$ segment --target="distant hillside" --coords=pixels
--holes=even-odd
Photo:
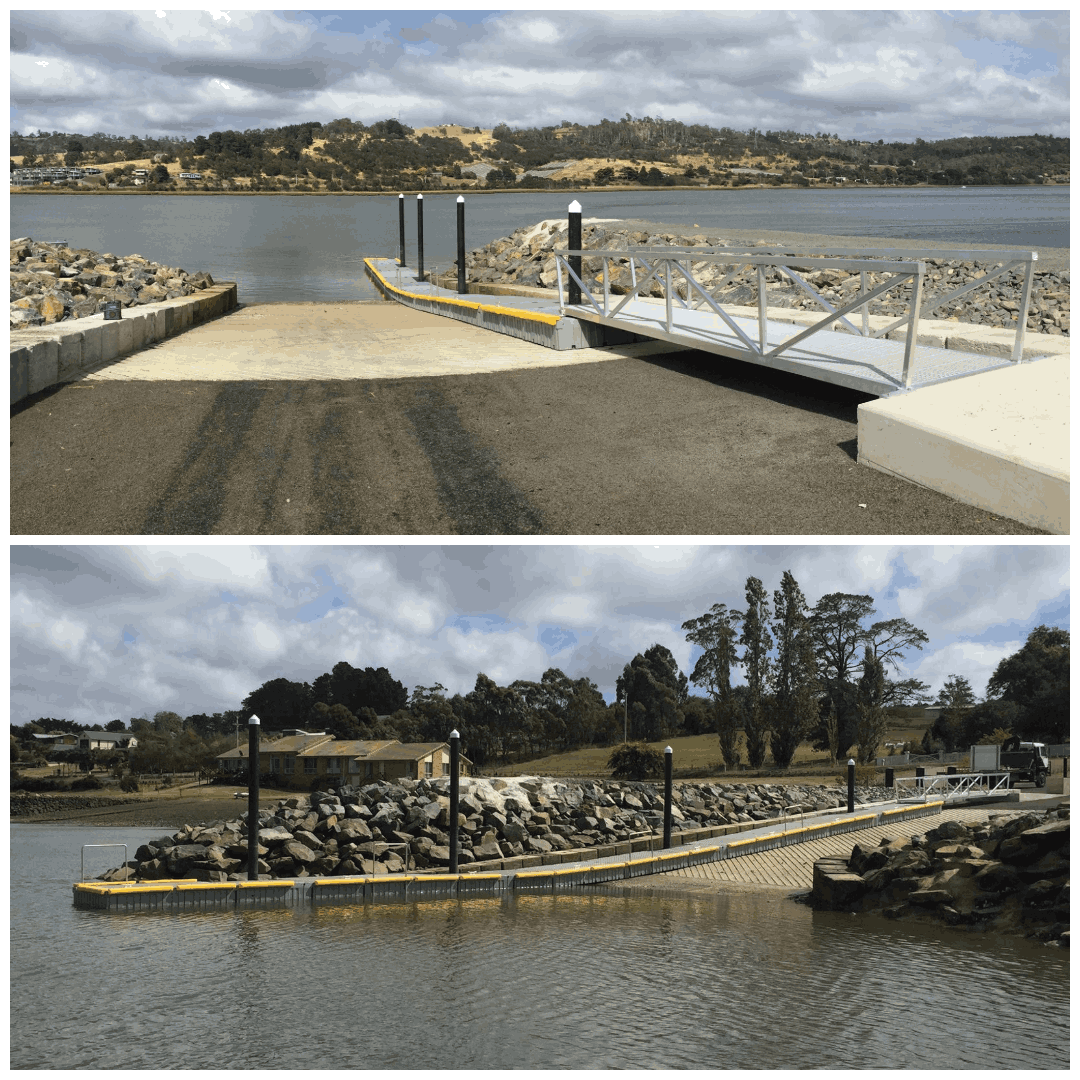
[[[1065,184],[1069,183],[1069,139],[1038,135],[1001,138],[968,137],[932,142],[897,143],[845,140],[824,132],[746,131],[628,116],[587,126],[565,121],[558,127],[515,129],[500,124],[493,129],[447,125],[413,130],[392,118],[367,125],[347,119],[291,125],[283,128],[217,131],[188,140],[177,137],[156,139],[54,132],[10,136],[11,168],[48,165],[101,167],[101,176],[68,183],[135,187],[135,169],[165,168],[146,182],[144,190],[379,191],[485,188],[579,188],[589,186],[741,186]],[[199,172],[199,179],[181,179],[180,172]]]

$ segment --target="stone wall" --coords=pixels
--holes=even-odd
[[[50,243],[36,242],[28,237],[10,241],[10,325],[12,329],[75,320],[104,312],[107,301],[119,301],[124,309],[189,295],[215,285],[211,274],[203,272],[194,273],[152,262],[137,254],[121,257]]]
[[[138,802],[148,802],[153,800],[145,799],[120,799],[75,795],[11,793],[10,798],[10,817],[14,818],[44,816],[51,816],[59,812],[76,811],[106,807],[122,807]]]
[[[439,869],[449,866],[449,780],[443,779],[378,783],[284,800],[260,814],[259,873],[274,877],[399,873],[407,867]],[[663,792],[654,784],[606,781],[559,781],[541,778],[499,779],[463,778],[459,790],[459,868],[482,863],[498,870],[517,858],[580,850],[582,859],[596,857],[614,843],[663,834]],[[846,805],[846,793],[839,788],[695,783],[679,785],[673,795],[673,831],[737,828],[759,822]],[[208,881],[240,880],[247,867],[247,813],[233,820],[184,828],[140,847],[134,860],[104,876],[106,880],[155,879],[189,876]],[[860,801],[885,797],[880,790],[859,792]]]
[[[850,859],[819,859],[814,868],[813,904],[820,909],[850,911],[879,911],[889,918],[937,922],[964,929],[1022,933],[1068,946],[1070,857],[1068,808],[1040,812],[1031,811],[992,815],[985,825],[967,825],[947,820],[923,835],[886,841],[874,849],[855,844]]]

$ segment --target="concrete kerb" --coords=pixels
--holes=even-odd
[[[12,331],[10,337],[11,404],[56,384],[71,381],[103,364],[224,314],[237,306],[237,283],[224,282],[188,296],[123,310],[121,319],[105,321],[103,314],[46,326]]]
[[[429,282],[420,282],[414,270],[387,259],[365,258],[365,270],[382,296],[406,306],[462,321],[505,335],[529,341],[557,351],[613,346],[647,340],[636,334],[597,325],[559,314],[556,294],[548,290],[539,295],[537,290],[512,292],[504,291],[490,294],[525,299],[525,304],[499,304],[470,299]],[[398,283],[391,282],[387,275],[392,272],[401,278]],[[470,288],[470,295],[480,295],[475,289]]]

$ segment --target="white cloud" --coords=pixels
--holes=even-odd
[[[1023,639],[1008,642],[987,644],[970,641],[959,641],[930,653],[910,666],[911,675],[930,685],[934,694],[940,691],[949,677],[957,673],[967,679],[977,697],[982,697],[985,693],[988,681],[1001,660],[1018,651],[1024,644]]]
[[[75,131],[68,119],[76,112],[96,118],[87,130],[148,131],[155,100],[171,104],[171,117],[154,119],[155,134],[207,132],[212,129],[262,127],[349,115],[368,124],[396,111],[412,126],[449,122],[543,126],[568,118],[588,123],[625,114],[671,117],[721,127],[838,131],[847,138],[872,130],[888,140],[1031,131],[1069,132],[1068,13],[848,11],[597,10],[501,11],[479,22],[452,10],[426,23],[409,11],[368,14],[349,10],[317,19],[306,13],[187,11],[66,12],[61,26],[50,11],[12,12],[12,126]],[[78,77],[64,80],[67,92],[46,100],[21,71],[20,62],[47,63],[46,55],[64,64],[65,74],[100,68],[112,90]],[[221,80],[242,96],[213,104],[209,117],[199,89],[208,77]],[[964,55],[971,42],[996,43],[995,60]],[[1035,67],[1011,62],[1001,67],[1001,56],[1025,58],[1030,50],[1041,50]]]
[[[480,671],[502,684],[537,677],[555,665],[573,677],[588,676],[610,695],[619,672],[635,654],[658,642],[671,650],[685,672],[692,653],[680,625],[720,602],[741,609],[746,576],[759,576],[771,594],[790,568],[812,604],[825,592],[842,591],[874,595],[878,619],[904,615],[931,636],[925,653],[911,652],[902,672],[933,684],[935,692],[952,672],[964,674],[980,695],[999,660],[1018,649],[1035,623],[1067,609],[1069,558],[1064,544],[937,547],[915,545],[599,546],[545,545],[266,546],[157,544],[141,546],[12,546],[11,616],[12,720],[19,724],[49,714],[89,724],[172,709],[184,715],[237,708],[245,695],[276,676],[310,682],[341,659],[360,667],[385,667],[408,688],[440,681],[453,692],[468,693]],[[577,638],[551,657],[539,639],[541,627],[554,627]]]

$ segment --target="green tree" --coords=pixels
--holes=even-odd
[[[664,773],[664,755],[642,742],[621,744],[614,749],[608,760],[607,767],[612,770],[613,779],[640,780],[663,777]]]
[[[770,703],[767,699],[771,665],[769,656],[772,640],[768,628],[768,595],[760,579],[750,576],[746,583],[746,611],[739,616],[742,621],[742,633],[739,641],[745,648],[740,660],[745,670],[749,692],[749,705],[744,726],[749,764],[754,768],[760,768],[764,761],[767,747]]]
[[[774,762],[782,769],[788,768],[800,743],[817,722],[819,709],[817,699],[818,688],[813,642],[808,617],[808,606],[801,589],[790,571],[785,571],[780,589],[774,592],[773,600],[774,620],[772,626],[777,646],[777,655],[772,670],[772,715],[770,745]]]
[[[409,701],[409,712],[417,720],[421,733],[420,741],[445,741],[452,730],[460,726],[460,718],[455,715],[451,702],[446,696],[446,688],[437,683],[430,687],[419,685],[415,687]]]
[[[878,747],[883,740],[887,729],[887,716],[883,704],[885,689],[884,669],[881,660],[874,656],[871,646],[866,645],[862,666],[863,672],[858,685],[858,723],[856,733],[857,759],[860,764],[869,764],[874,761]]]
[[[501,687],[483,673],[478,673],[474,688],[464,699],[464,723],[461,730],[463,750],[476,765],[483,766],[499,757],[506,761],[510,753],[522,743],[521,733],[526,710],[524,702],[519,693],[511,687]]]
[[[999,662],[988,684],[988,696],[999,702],[1012,704],[1017,710],[1012,731],[1027,737],[1062,743],[1068,739],[1070,712],[1070,650],[1069,631],[1040,624],[1033,630],[1020,650]]]
[[[875,658],[881,662],[886,668],[891,667],[898,672],[900,665],[900,660],[906,651],[912,648],[921,650],[929,639],[925,632],[914,626],[905,618],[897,618],[873,623],[865,636]]]
[[[247,721],[253,713],[259,716],[264,731],[280,730],[286,728],[301,728],[314,702],[314,698],[311,687],[306,683],[293,681],[283,678],[277,678],[268,681],[247,696],[241,705]]]
[[[853,677],[861,650],[868,638],[862,621],[874,614],[873,599],[867,595],[832,593],[821,597],[812,610],[810,620],[819,677],[824,695],[822,714],[827,713],[830,703],[836,708],[838,752],[842,757],[855,741],[858,719],[856,686]],[[822,723],[814,733],[814,748],[821,750],[828,749],[828,739]]]
[[[637,654],[616,681],[617,701],[629,700],[628,718],[632,721],[628,726],[633,738],[651,741],[665,737],[682,726],[681,700],[686,699],[687,681],[669,650],[660,644],[654,644],[643,654]]]
[[[963,676],[953,673],[946,681],[936,700],[936,704],[942,708],[942,712],[931,728],[931,737],[941,741],[947,751],[962,747],[967,723],[968,714],[977,701],[968,680]]]
[[[114,719],[105,725],[105,731],[119,733],[127,730],[123,721],[119,719]]]

